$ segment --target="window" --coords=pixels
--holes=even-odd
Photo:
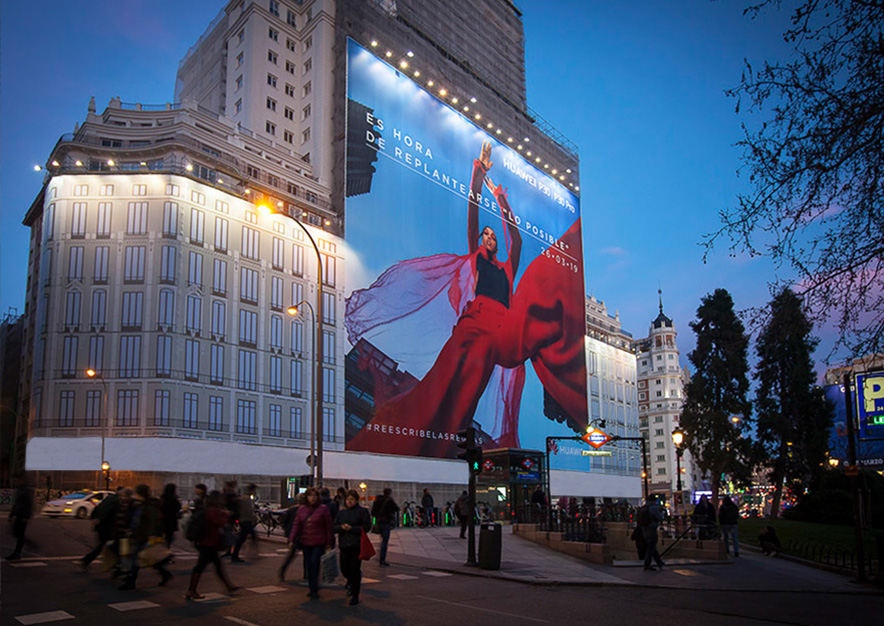
[[[144,246],[126,246],[125,251],[124,282],[129,283],[139,283],[144,281],[144,262],[146,250]]]
[[[303,324],[299,321],[291,321],[291,350],[293,354],[301,354],[303,351]]]
[[[272,356],[270,359],[270,380],[269,389],[271,393],[281,393],[281,377],[282,359],[277,356]]]
[[[274,237],[272,244],[272,265],[274,269],[281,270],[284,268],[284,241],[280,238]]]
[[[205,195],[202,193],[195,190],[191,190],[191,202],[201,205],[205,205]],[[197,167],[202,168],[202,165]]]
[[[293,261],[292,274],[299,276],[303,276],[304,272],[304,248],[297,244],[293,244]]]
[[[279,2],[275,0],[269,0],[269,12],[278,17],[279,17]]]
[[[191,212],[190,237],[191,243],[202,244],[204,240],[204,212],[194,208]]]
[[[96,234],[97,238],[110,238],[111,223],[112,203],[106,202],[102,202],[98,204],[98,217]]]
[[[293,85],[286,83],[285,86],[285,94],[290,97],[295,97],[295,89]]]
[[[107,300],[107,292],[103,289],[97,289],[92,293],[91,314],[90,326],[94,329],[99,329],[106,326]]]
[[[142,326],[142,316],[143,296],[143,292],[124,292],[122,295],[122,313],[121,326],[122,330],[140,330]]]
[[[282,410],[281,405],[271,404],[269,408],[269,416],[267,434],[271,436],[280,437],[282,436],[281,420]]]
[[[63,350],[61,370],[62,377],[73,377],[77,375],[78,367],[78,361],[77,357],[78,347],[78,337],[74,336],[65,336],[63,340]]]
[[[323,330],[323,363],[330,364],[335,364],[335,335],[333,331],[327,331]]]
[[[168,289],[161,289],[159,293],[157,319],[158,326],[170,328],[174,326],[174,310],[175,300],[174,293]]]
[[[235,114],[241,113],[242,111],[242,100],[240,97],[235,103]]]
[[[656,436],[663,436],[664,432],[663,429],[655,429],[654,434]]]
[[[258,271],[246,268],[241,268],[241,283],[240,298],[242,302],[253,304],[258,304]]]
[[[323,291],[322,296],[322,320],[324,324],[334,325],[336,322],[336,318],[335,297],[334,293],[330,293]]]
[[[286,47],[289,51],[294,52],[296,51],[296,45],[294,41],[290,39],[286,39]]]
[[[156,345],[157,354],[156,355],[156,376],[161,377],[167,377],[171,375],[172,366],[172,337],[168,335],[158,335]]]
[[[87,207],[86,203],[73,203],[71,211],[71,237],[77,239],[81,239],[85,237],[86,223],[86,207]]]
[[[310,50],[312,46],[312,36],[310,36],[305,40],[304,44],[304,48],[305,52]]]
[[[237,55],[236,60],[236,68],[238,68],[242,66],[244,59],[244,52],[241,52]]]
[[[308,126],[302,133],[302,143],[305,143],[310,140],[311,134],[311,130]]]
[[[170,391],[161,389],[155,391],[154,426],[169,426],[170,414]]]
[[[176,255],[177,249],[173,246],[163,246],[161,252],[160,282],[166,284],[174,284],[176,276]]]
[[[104,341],[104,337],[99,335],[90,337],[89,354],[89,366],[98,372],[103,371]]]
[[[276,107],[277,103],[273,98],[268,97],[266,100],[266,108],[272,111],[276,111]]]
[[[328,407],[323,407],[322,414],[323,423],[324,427],[322,436],[324,441],[334,441],[335,429],[335,412],[334,408]]]
[[[292,144],[293,142],[293,133],[287,130],[283,130],[283,138],[286,143]]]
[[[294,110],[289,107],[285,107],[284,113],[285,117],[286,118],[293,121],[294,119]]]
[[[198,380],[199,372],[199,341],[189,339],[185,341],[185,370],[184,375],[186,380],[194,381]]]
[[[164,205],[163,222],[162,235],[166,238],[177,238],[178,218],[178,204],[174,202],[165,202]]]
[[[43,220],[44,236],[47,241],[53,239],[54,235],[54,226],[55,204],[50,204],[45,211]],[[55,191],[54,187],[51,191]]]
[[[273,349],[282,349],[283,345],[282,330],[283,326],[282,321],[282,317],[278,315],[271,315],[270,320],[270,347]]]
[[[238,387],[245,390],[256,391],[256,370],[257,356],[255,352],[240,349],[238,355],[239,359],[238,364]]]
[[[268,134],[275,135],[276,133],[276,125],[268,120],[268,121],[265,122],[265,130]]]
[[[216,295],[225,296],[227,293],[227,261],[220,259],[213,259],[213,293]]]
[[[267,84],[272,87],[276,88],[277,86],[277,77],[273,75],[268,73],[267,76]]]
[[[75,185],[73,196],[88,196],[88,185]]]
[[[659,475],[666,475],[667,473],[667,469],[664,467],[660,467],[662,468],[657,468],[657,472],[655,472]]]
[[[249,401],[241,399],[237,401],[237,409],[236,432],[240,434],[255,434],[255,425],[256,403],[253,401]]]
[[[333,287],[336,285],[336,257],[322,253],[323,261],[323,284]]]
[[[304,424],[302,423],[303,417],[303,412],[301,407],[290,407],[290,437],[302,437],[305,431]]]
[[[87,391],[86,400],[86,409],[84,426],[89,427],[94,427],[102,425],[101,418],[102,391]]]
[[[211,333],[214,338],[223,339],[226,335],[226,302],[219,300],[212,300],[212,310]]]
[[[175,184],[166,184],[166,195],[172,195],[170,196],[180,197],[180,186]]]
[[[69,427],[73,426],[73,419],[75,399],[75,391],[61,391],[59,398],[59,418],[58,425],[61,427]]]
[[[312,58],[308,58],[304,63],[304,67],[303,72],[305,74],[309,72],[312,68]]]
[[[83,277],[83,262],[84,248],[81,246],[72,246],[69,250],[68,279],[70,281],[82,281]]]
[[[147,234],[147,222],[148,202],[130,202],[128,205],[126,234],[131,235],[143,235]]]
[[[295,73],[295,66],[292,62],[287,60],[285,64],[285,70],[292,75],[296,74]]]
[[[210,348],[210,378],[209,382],[213,384],[223,384],[224,362],[224,346],[217,344],[212,344]]]
[[[335,370],[331,368],[322,368],[323,376],[323,391],[322,396],[323,402],[328,402],[332,403],[335,402]]]
[[[257,344],[257,313],[255,312],[242,309],[239,313],[239,343],[242,345],[247,345],[254,348]]]
[[[304,84],[303,89],[303,96],[307,96],[311,93],[312,89],[312,83],[313,82],[309,81]]]
[[[186,331],[188,331],[198,335],[201,330],[201,297],[194,295],[187,296],[186,327]]]
[[[247,226],[243,226],[242,235],[242,253],[243,257],[255,260],[259,260],[259,232],[255,229],[251,228]]]
[[[302,110],[302,119],[304,120],[308,119],[311,116],[312,112],[312,108],[310,104],[307,104]]]
[[[665,446],[664,442],[659,441],[655,443],[655,448],[658,449],[663,449]]]
[[[303,391],[302,385],[303,375],[303,369],[302,362],[298,360],[291,360],[290,377],[290,382],[291,394],[295,396],[301,396]]]
[[[138,390],[119,390],[117,393],[117,405],[116,426],[138,426],[138,413],[139,396]]]
[[[189,266],[188,285],[195,285],[201,287],[202,285],[202,277],[203,257],[200,253],[194,252],[189,252]]]
[[[291,10],[287,11],[287,24],[293,27],[296,27],[296,19],[295,15]]]
[[[220,431],[224,429],[223,418],[223,398],[215,396],[210,396],[209,403],[208,430],[216,431]]]
[[[242,89],[243,85],[243,79],[242,75],[241,75],[236,78],[235,83],[235,91],[238,91]]]
[[[132,194],[134,196],[147,196],[147,185],[143,184],[134,184]]]
[[[99,196],[112,196],[114,192],[114,185],[110,184],[105,184],[100,186],[99,191]]]
[[[140,377],[141,347],[141,336],[124,336],[120,338],[119,378],[135,378]]]
[[[237,34],[237,40],[239,44],[243,43],[244,41],[244,31],[242,28]]]

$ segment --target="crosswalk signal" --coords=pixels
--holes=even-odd
[[[482,469],[482,449],[476,445],[476,429],[471,427],[458,431],[458,447],[463,448],[463,451],[458,453],[457,458],[464,460],[468,463],[470,473],[474,475],[481,473]]]
[[[476,475],[480,474],[482,472],[483,452],[481,448],[476,448],[473,452],[472,458],[469,461],[470,473]]]

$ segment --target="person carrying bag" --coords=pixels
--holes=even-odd
[[[361,561],[364,555],[363,548],[363,542],[367,541],[369,546],[372,545],[368,536],[372,524],[369,512],[366,508],[359,506],[359,495],[354,489],[346,493],[345,508],[340,511],[335,519],[334,530],[339,536],[340,568],[347,581],[348,594],[351,598],[349,604],[358,605],[361,585]],[[369,558],[375,554],[372,546],[371,554],[364,558]]]
[[[308,595],[311,599],[318,598],[319,577],[322,558],[326,548],[330,549],[333,543],[332,521],[328,508],[320,502],[319,492],[313,486],[305,491],[305,504],[298,508],[289,538],[289,550],[293,549],[297,545],[302,549],[306,566],[309,590]]]

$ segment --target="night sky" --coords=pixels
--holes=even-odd
[[[739,82],[746,58],[755,64],[787,54],[780,34],[788,16],[774,11],[754,20],[742,15],[743,2],[699,0],[649,0],[629,2],[517,0],[525,25],[529,105],[579,147],[587,293],[605,301],[611,313],[619,311],[624,329],[643,337],[657,312],[657,288],[662,288],[665,312],[676,322],[683,363],[695,340],[688,326],[702,296],[721,286],[732,292],[738,310],[761,305],[770,298],[767,284],[778,272],[766,259],[732,256],[723,242],[703,264],[702,235],[717,229],[717,210],[733,204],[746,179],[739,176],[741,123],[752,119],[735,114],[735,102],[723,93]],[[192,0],[188,2],[99,0],[88,3],[3,2],[0,6],[0,228],[0,313],[14,307],[23,313],[29,231],[20,222],[39,189],[41,176],[32,166],[44,163],[57,139],[84,119],[90,96],[94,95],[99,113],[115,95],[125,102],[160,103],[172,101],[177,64],[225,4],[224,0]],[[819,356],[832,344],[824,338]]]

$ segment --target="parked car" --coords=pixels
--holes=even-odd
[[[89,517],[93,509],[107,496],[113,493],[112,491],[104,491],[83,490],[67,494],[61,498],[50,501],[45,504],[42,510],[42,514],[49,517],[75,517],[80,519],[84,519]]]

